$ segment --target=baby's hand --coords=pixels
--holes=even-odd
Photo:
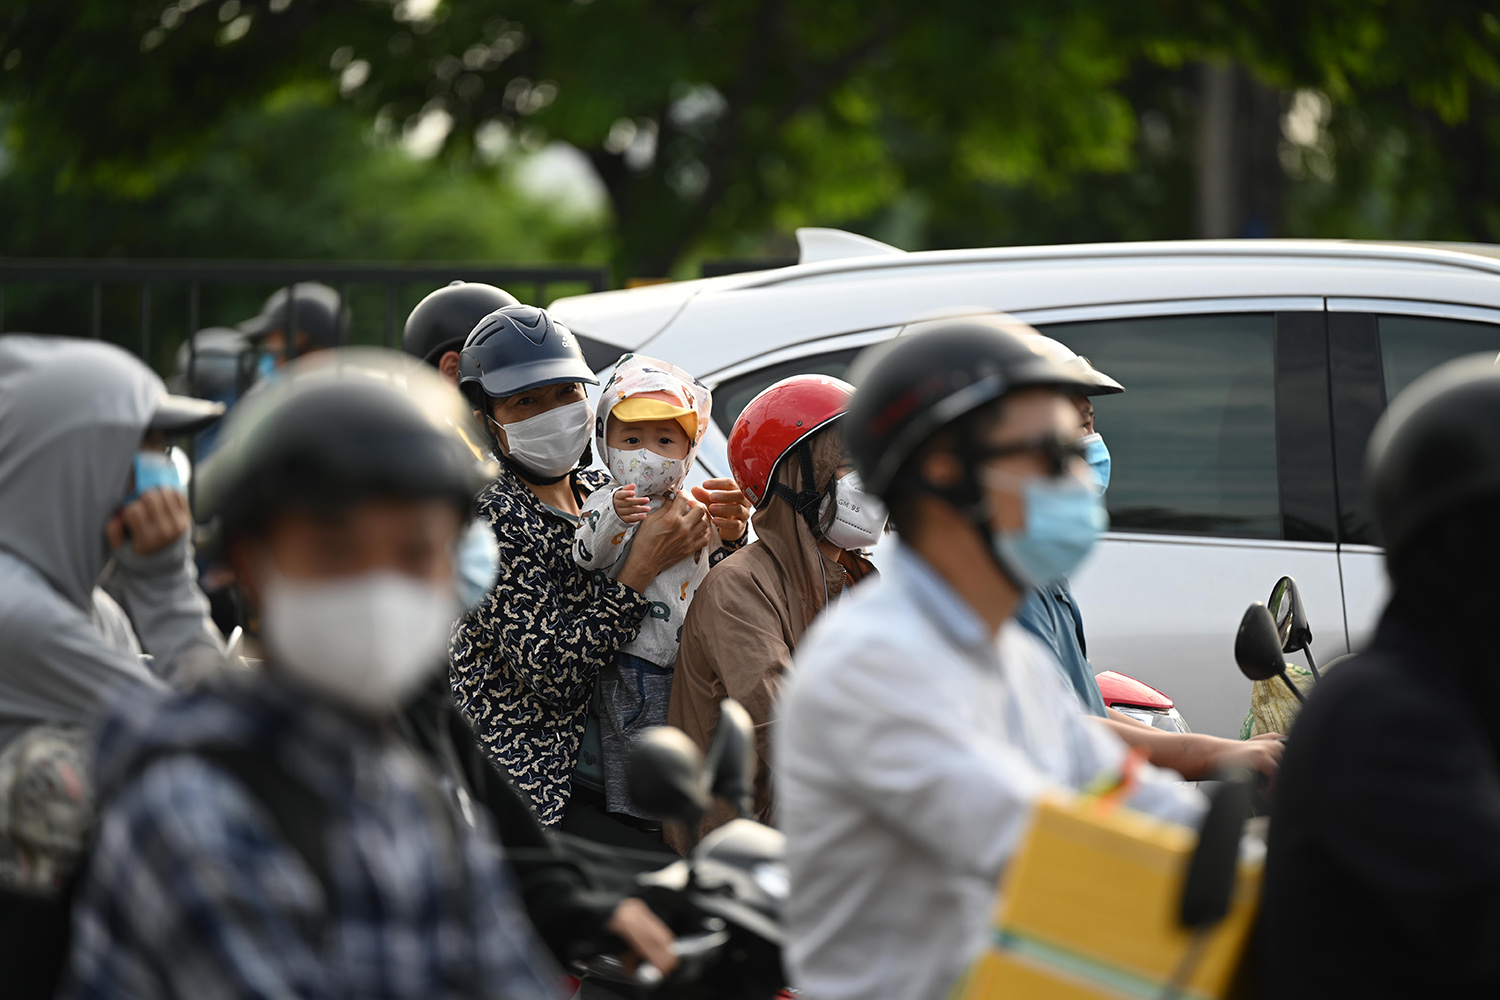
[[[615,512],[622,521],[628,524],[636,523],[642,520],[649,514],[650,497],[642,496],[638,498],[635,494],[636,487],[633,483],[619,488],[613,493],[613,504]]]

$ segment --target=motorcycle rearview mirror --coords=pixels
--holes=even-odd
[[[1268,604],[1277,627],[1284,653],[1303,651],[1315,679],[1320,679],[1320,673],[1311,651],[1312,633],[1296,581],[1288,576],[1284,576],[1274,585]]]
[[[1284,652],[1291,653],[1307,648],[1312,642],[1313,637],[1298,586],[1294,578],[1285,575],[1275,585],[1267,602],[1282,640]]]
[[[714,795],[726,801],[738,816],[748,816],[752,810],[752,786],[755,764],[753,723],[746,709],[733,699],[724,699],[720,705],[720,717],[706,757],[705,769]]]
[[[1166,997],[1178,997],[1192,977],[1203,955],[1211,931],[1229,912],[1236,882],[1240,842],[1246,820],[1250,814],[1252,779],[1250,773],[1240,769],[1222,776],[1208,792],[1209,805],[1199,828],[1198,842],[1189,860],[1184,878],[1178,916],[1182,926],[1195,933],[1162,994]]]
[[[1234,650],[1236,662],[1244,675],[1253,681],[1267,680],[1280,676],[1301,704],[1305,699],[1286,674],[1286,666],[1280,638],[1275,622],[1265,605],[1256,602],[1251,604],[1243,616],[1236,636]]]
[[[709,803],[704,783],[703,757],[696,744],[679,729],[664,726],[649,729],[636,741],[626,766],[627,787],[633,800],[645,813],[658,819],[682,823],[690,832],[695,830]]]

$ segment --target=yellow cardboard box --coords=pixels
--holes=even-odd
[[[1199,954],[1182,996],[1200,998],[1227,997],[1257,911],[1264,855],[1243,853],[1229,915],[1199,941],[1178,923],[1182,885],[1197,839],[1195,831],[1122,808],[1111,809],[1092,799],[1055,797],[1041,801],[1030,833],[1002,879],[990,944],[954,994],[964,1000],[1081,1000],[1091,998],[1158,998],[1192,948]]]

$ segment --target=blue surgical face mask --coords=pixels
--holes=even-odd
[[[169,454],[161,451],[144,450],[138,452],[134,459],[134,489],[121,503],[122,507],[132,503],[149,490],[160,488],[168,488],[184,493],[183,478],[177,465]]]
[[[1040,586],[1065,580],[1085,558],[1109,523],[1100,492],[1090,483],[1071,475],[1048,478],[1023,479],[997,470],[988,470],[986,480],[995,488],[1019,493],[1025,504],[1025,526],[1018,532],[994,532],[992,541],[996,558],[1022,586]]]
[[[1101,493],[1107,490],[1110,482],[1111,462],[1110,453],[1100,434],[1096,432],[1080,438],[1077,443],[1084,449],[1083,458],[1090,467]]]
[[[257,381],[272,381],[279,377],[275,356],[269,353],[260,353],[257,358],[256,363]]]
[[[476,608],[485,595],[494,588],[498,574],[499,562],[498,544],[492,526],[486,521],[477,518],[472,521],[459,538],[454,567],[454,584],[459,597],[466,609]]]

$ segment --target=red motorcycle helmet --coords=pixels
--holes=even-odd
[[[854,393],[854,387],[839,379],[824,375],[797,375],[776,382],[753,398],[736,419],[728,438],[728,456],[732,474],[752,503],[759,509],[771,494],[772,477],[781,460],[815,433],[843,415]],[[804,492],[813,490],[813,483],[803,483]]]

